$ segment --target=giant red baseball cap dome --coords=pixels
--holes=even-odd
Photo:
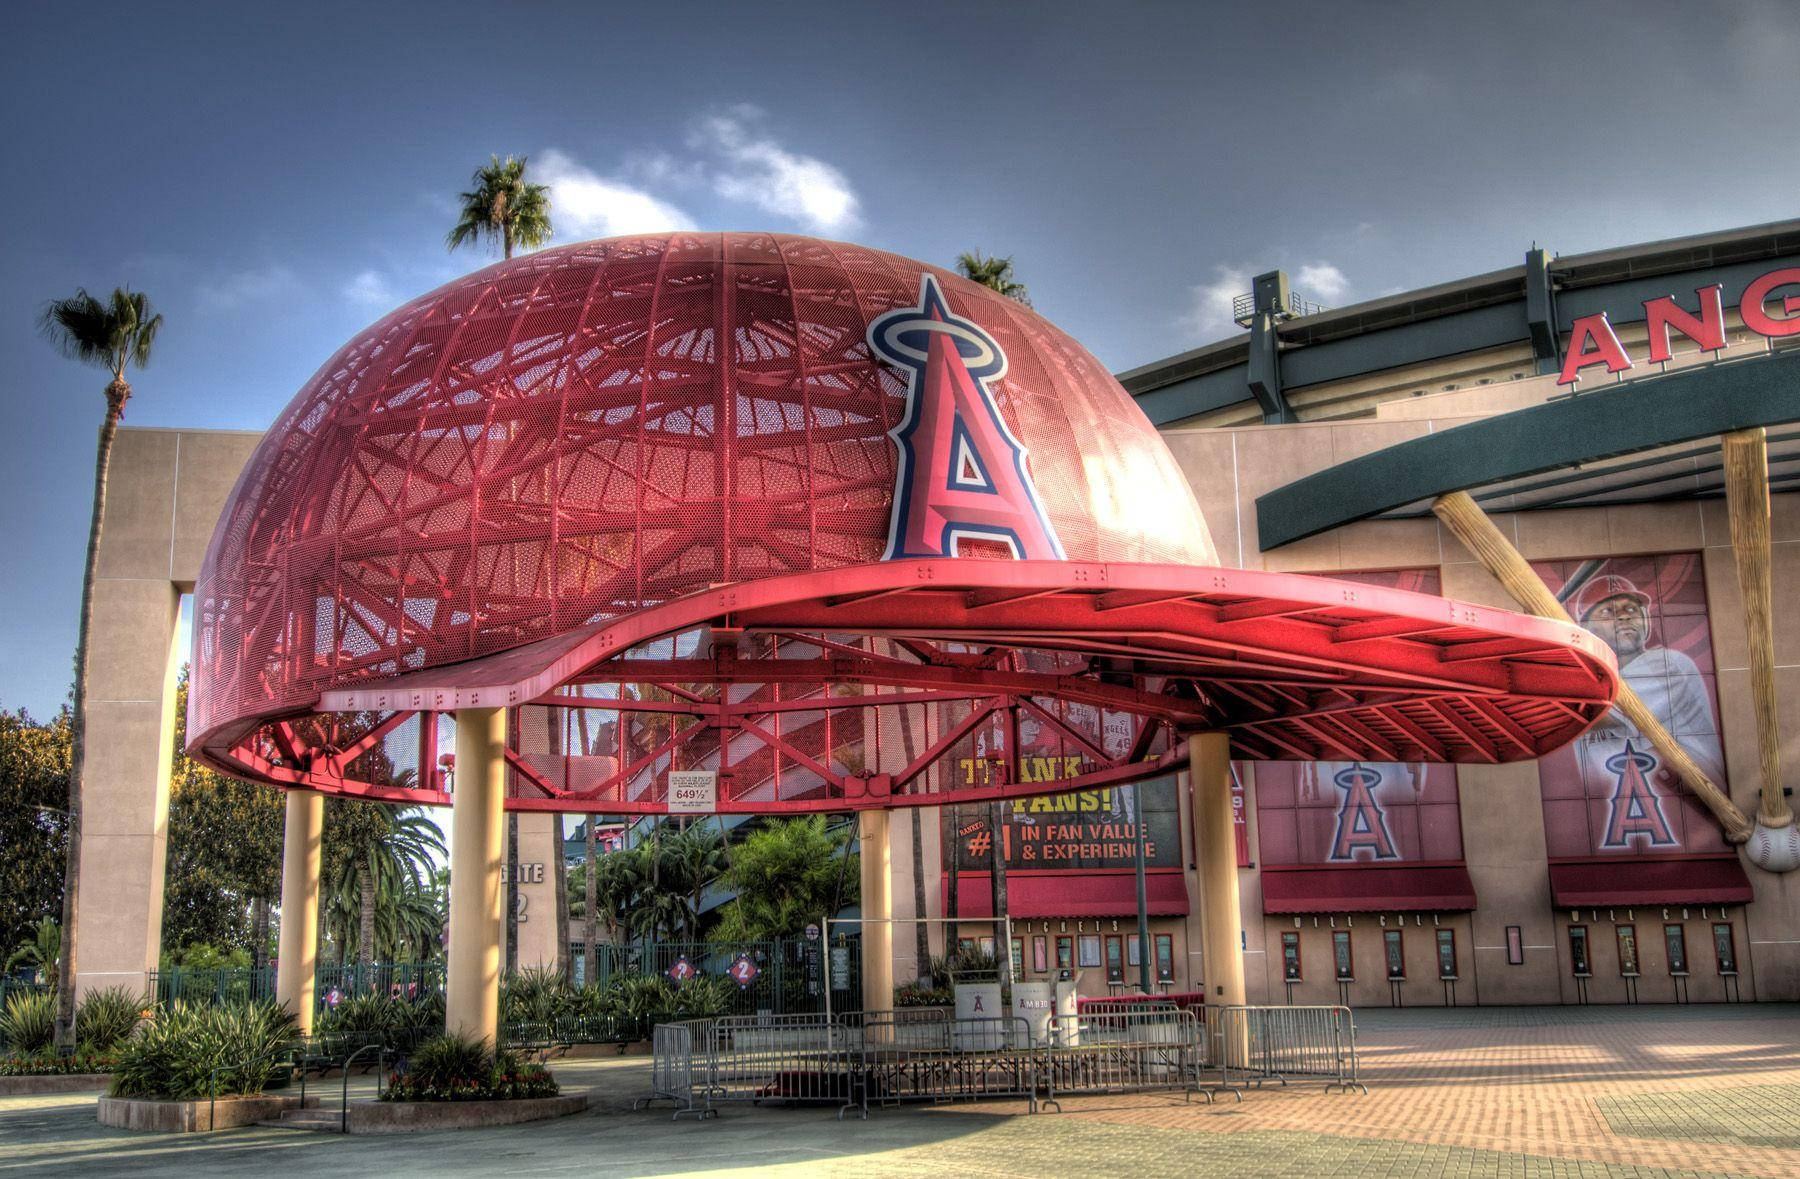
[[[660,234],[567,245],[488,267],[402,306],[350,341],[302,388],[256,449],[218,523],[196,587],[190,746],[214,766],[277,783],[386,789],[368,762],[404,716],[484,703],[565,707],[584,672],[614,702],[626,677],[593,669],[676,633],[811,630],[809,652],[847,658],[875,635],[966,656],[969,641],[1065,652],[1038,670],[1068,678],[1073,666],[1139,693],[1175,668],[1130,665],[1139,654],[1169,655],[1115,628],[1086,641],[1047,617],[1024,623],[1023,603],[1067,606],[1070,594],[1140,585],[1138,606],[1255,599],[1268,575],[1221,571],[1190,487],[1153,428],[1096,358],[1029,308],[946,271],[873,249],[794,235]],[[1352,622],[1434,601],[1361,586],[1355,604],[1320,582],[1293,598]],[[774,759],[797,758],[815,780],[850,774],[829,731],[802,749],[775,725]],[[944,606],[918,595],[926,581],[988,611],[995,625],[931,634]],[[542,803],[598,810],[566,766],[530,773]],[[1455,755],[1465,738],[1445,723],[1369,746]],[[1245,729],[1244,752],[1266,756],[1343,755],[1336,745],[1257,740]],[[995,490],[1032,508],[1017,520],[958,511]],[[1192,628],[1139,609],[1158,635],[1186,633],[1176,650],[1199,653]],[[717,700],[719,679],[706,692],[663,686],[630,697]],[[1199,723],[1207,693],[1193,691],[1163,711]],[[1182,594],[1158,581],[1199,567],[1213,579]],[[1576,731],[1549,711],[1531,740],[1565,740]],[[937,419],[915,393],[935,381],[949,392]],[[746,587],[768,584],[755,601],[789,614],[756,622]],[[640,746],[619,735],[613,770]],[[849,606],[892,596],[879,617]],[[1552,664],[1598,664],[1561,649]],[[672,745],[651,775],[682,761]],[[572,737],[551,740],[566,762]],[[1091,695],[1097,727],[1105,697]]]

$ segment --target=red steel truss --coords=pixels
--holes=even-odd
[[[716,770],[721,811],[795,811],[932,804],[1104,786],[1168,772],[1186,730],[1228,729],[1241,757],[1496,762],[1536,756],[1570,739],[1608,707],[1616,681],[1608,652],[1580,629],[1374,587],[1221,569],[1187,482],[1154,428],[1095,358],[1028,308],[944,271],[854,245],[768,234],[676,234],[617,239],[548,250],[482,270],[400,308],[352,340],[307,383],[260,444],[222,513],[196,587],[190,746],[196,757],[240,777],[396,801],[444,803],[454,783],[446,713],[469,706],[511,708],[509,807],[623,814],[664,811],[671,769]],[[1067,561],[884,561],[911,378],[869,348],[870,322],[920,301],[928,272],[958,330],[1005,360],[982,379]]]
[[[721,812],[807,811],[956,803],[1122,784],[1169,772],[1182,756],[1178,733],[1202,728],[1230,732],[1236,756],[1261,759],[1500,762],[1539,756],[1567,742],[1607,711],[1617,684],[1609,650],[1581,628],[1404,591],[1286,574],[1168,566],[930,560],[877,564],[720,587],[475,661],[327,692],[318,706],[330,715],[370,718],[356,737],[305,756],[291,726],[273,725],[230,747],[202,749],[216,765],[265,780],[416,801],[445,801],[441,782],[427,790],[358,780],[348,770],[409,717],[472,707],[513,707],[510,808],[636,814],[664,813],[670,769],[717,770]]]

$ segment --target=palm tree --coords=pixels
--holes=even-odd
[[[67,805],[67,836],[55,1038],[59,1048],[73,1043],[77,957],[75,919],[80,880],[81,805],[85,767],[85,732],[90,633],[97,566],[113,443],[131,388],[123,376],[127,367],[145,368],[163,320],[144,294],[116,288],[106,304],[80,288],[72,297],[51,301],[40,314],[40,330],[66,357],[107,370],[112,377],[105,390],[106,410],[98,437],[92,510],[81,599],[71,723],[72,752]]]
[[[368,966],[374,962],[378,943],[377,927],[378,897],[384,892],[392,897],[401,895],[407,884],[422,890],[430,874],[434,853],[441,858],[446,854],[440,828],[422,813],[405,813],[385,804],[363,804],[378,806],[386,821],[370,830],[344,858],[334,889],[342,906],[354,901],[359,915],[357,938],[358,965]]]
[[[32,939],[20,944],[5,961],[3,971],[10,974],[17,966],[32,969],[35,978],[41,981],[52,979],[55,975],[61,943],[61,934],[56,919],[45,916],[34,926]]]
[[[956,264],[957,270],[965,277],[1026,306],[1032,306],[1027,287],[1014,279],[1012,257],[986,256],[978,250],[959,254]]]
[[[584,980],[591,983],[598,979],[596,967],[598,919],[597,855],[596,814],[588,814],[584,826],[584,939]]]
[[[525,182],[526,157],[508,157],[503,161],[495,154],[488,164],[473,172],[473,190],[459,194],[461,209],[458,222],[447,236],[447,247],[453,250],[482,238],[501,241],[505,258],[512,258],[515,246],[535,250],[552,236],[548,186]]]

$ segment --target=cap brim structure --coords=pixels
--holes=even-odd
[[[703,767],[718,773],[716,811],[772,813],[937,805],[1093,788],[1143,780],[1178,769],[1183,732],[1226,731],[1235,757],[1266,760],[1497,763],[1537,758],[1569,742],[1608,711],[1618,684],[1613,654],[1600,639],[1572,625],[1415,593],[1301,575],[1174,565],[964,559],[884,562],[720,585],[489,656],[327,690],[306,713],[261,717],[198,737],[195,754],[219,770],[269,783],[417,803],[450,801],[439,779],[401,783],[358,772],[370,752],[416,718],[423,735],[443,713],[480,708],[512,709],[507,806],[513,810],[666,814],[670,770]],[[429,771],[436,742],[421,736],[421,766]],[[1020,740],[1021,725],[1034,725],[1037,742]]]

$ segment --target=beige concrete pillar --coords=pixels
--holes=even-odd
[[[558,964],[555,915],[554,856],[560,854],[560,841],[557,837],[561,815],[546,813],[520,813],[519,820],[519,879],[516,891],[519,900],[517,961],[520,969],[555,970]]]
[[[318,923],[324,796],[316,791],[293,789],[286,791],[281,904],[276,999],[296,1014],[301,1035],[311,1035],[315,1010],[314,990],[318,940]]]
[[[1197,834],[1201,893],[1202,967],[1208,1005],[1243,1005],[1246,1000],[1246,984],[1241,939],[1241,922],[1231,786],[1229,739],[1225,733],[1202,733],[1188,736],[1192,809]]]
[[[177,675],[181,653],[175,646],[180,596],[171,581],[104,576],[109,551],[103,550],[102,575],[96,582],[92,625],[82,830],[79,848],[81,883],[75,915],[77,995],[98,988],[123,986],[135,993],[146,992],[159,958]]]
[[[890,1011],[893,1007],[893,932],[892,865],[890,849],[891,811],[866,810],[859,813],[862,931],[861,960],[863,1011]]]
[[[463,709],[456,713],[453,821],[450,874],[448,965],[446,979],[446,1027],[450,1032],[490,1042],[497,1039],[500,971],[504,922],[501,870],[504,851],[504,753],[506,745],[506,711],[497,709]]]

